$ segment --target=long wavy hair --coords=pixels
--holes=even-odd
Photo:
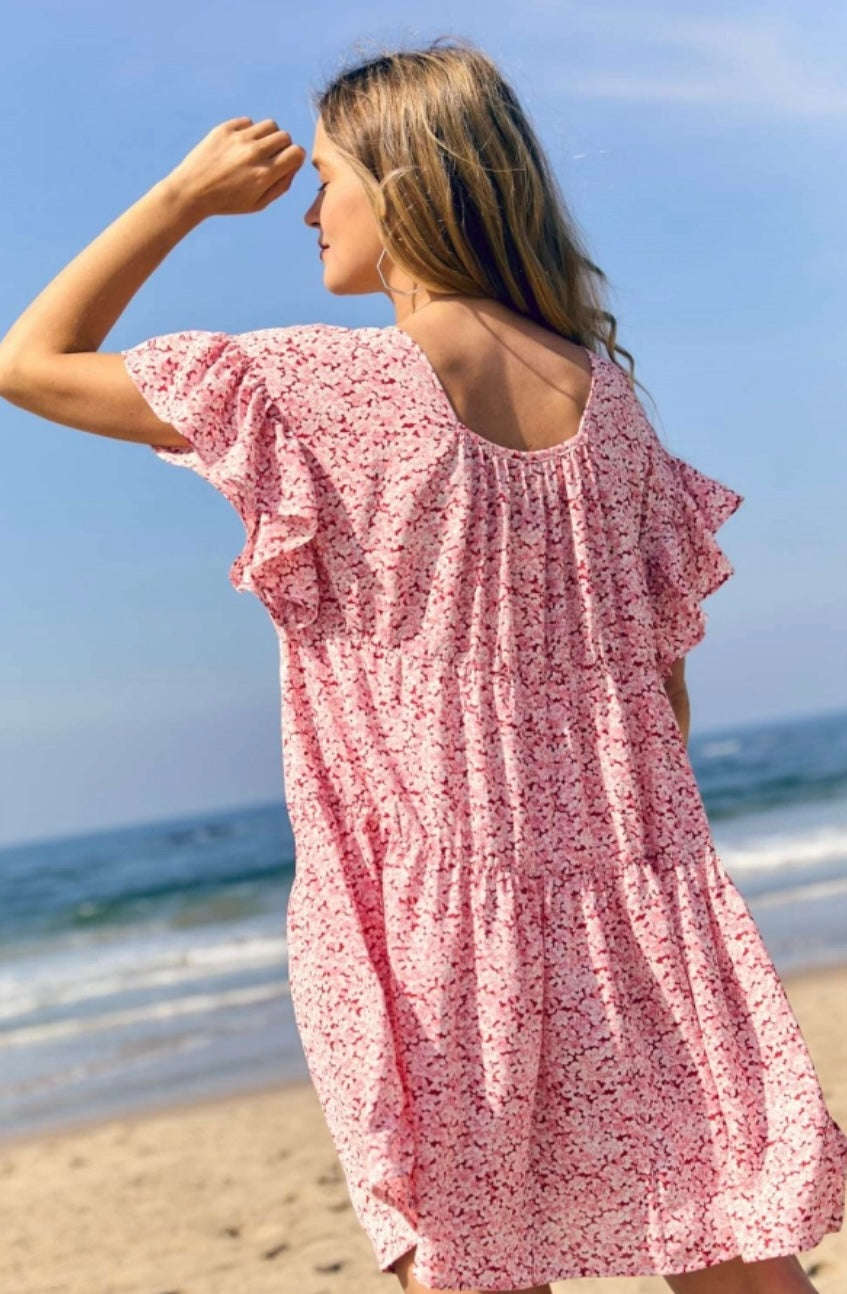
[[[617,343],[617,321],[605,306],[607,278],[590,257],[537,136],[511,86],[490,57],[467,40],[439,37],[425,48],[385,51],[340,71],[312,99],[328,138],[360,176],[372,206],[387,253],[393,261],[434,290],[493,299],[591,351],[604,350],[615,363],[619,354],[629,361],[629,381],[636,386],[634,357]]]

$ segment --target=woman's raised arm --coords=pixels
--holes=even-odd
[[[162,447],[181,448],[191,443],[169,424],[158,419],[128,375],[121,353],[90,353],[62,354],[42,359],[30,359],[18,369],[0,370],[0,398],[51,421],[103,436]]]
[[[180,241],[210,214],[246,214],[261,210],[288,189],[306,154],[272,119],[257,124],[241,116],[215,126],[170,174],[161,180],[111,224],[49,283],[0,341],[0,397],[57,423],[111,437],[162,446],[181,447],[187,443],[179,433],[155,416],[126,373],[121,354],[98,354],[100,345],[145,281]]]

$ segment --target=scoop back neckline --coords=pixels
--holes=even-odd
[[[474,431],[459,419],[433,366],[422,346],[405,330],[395,324],[377,330],[401,336],[429,376],[433,388],[448,422],[457,433],[472,444],[496,455],[516,460],[535,462],[565,456],[583,444],[587,437],[588,426],[594,412],[600,358],[597,354],[586,347],[582,347],[588,356],[591,370],[591,378],[589,390],[577,430],[573,435],[556,444],[534,450],[528,450],[499,444]]]

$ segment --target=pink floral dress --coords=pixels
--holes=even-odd
[[[847,1137],[829,1115],[812,1060],[755,922],[718,855],[662,677],[706,632],[702,601],[734,572],[714,535],[743,497],[669,452],[655,434],[621,367],[593,353],[591,395],[577,435],[557,446],[530,452],[497,446],[460,423],[423,349],[400,328],[307,324],[236,335],[191,330],[153,338],[122,352],[131,377],[157,415],[181,431],[192,447],[154,452],[207,478],[242,516],[247,537],[229,578],[262,600],[279,635],[285,783],[297,865],[287,913],[291,995],[306,1057],[347,1180],[352,1204],[383,1271],[414,1245],[418,1278],[428,1286],[504,1290],[575,1277],[674,1273],[807,1250],[843,1222]]]

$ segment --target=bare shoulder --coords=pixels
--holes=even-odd
[[[402,327],[428,353],[438,369],[448,376],[452,373],[485,383],[496,380],[501,373],[511,387],[524,382],[548,383],[567,390],[576,401],[586,398],[592,375],[590,357],[584,348],[536,322],[496,302],[473,308],[457,305],[450,311],[450,303],[438,304],[421,311],[420,317],[413,316],[403,322]]]
[[[505,448],[532,451],[550,449],[580,432],[594,381],[594,366],[588,349],[496,302],[444,302],[431,302],[403,320],[399,326],[425,354],[451,404],[456,417],[466,429]]]

